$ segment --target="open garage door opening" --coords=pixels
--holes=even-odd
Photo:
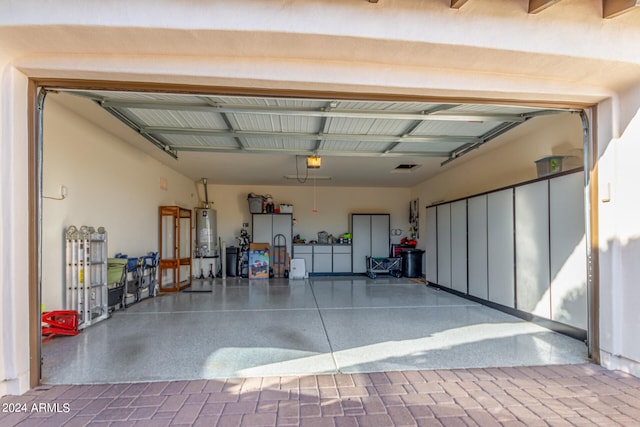
[[[55,337],[42,345],[44,383],[143,381],[248,376],[568,363],[583,363],[589,356],[583,341],[588,336],[590,315],[587,284],[588,218],[585,211],[583,110],[497,103],[364,97],[350,94],[328,96],[304,94],[173,93],[50,87],[43,116],[42,221],[41,303],[45,312],[102,304],[107,311],[75,336]],[[70,226],[104,228],[104,254],[88,253],[93,263],[123,256],[126,282],[144,277],[145,256],[161,251],[159,206],[172,206],[193,214],[184,246],[190,247],[188,283],[180,292],[148,292],[127,302],[97,301],[98,288],[70,300],[80,284],[78,259],[71,257],[66,242]],[[292,259],[304,259],[308,277],[297,281],[282,277],[258,280],[243,277],[239,263],[234,276],[219,277],[222,269],[228,274],[227,247],[240,248],[243,229],[252,237],[263,233],[263,213],[250,210],[248,195],[270,197],[276,208],[293,206],[284,235],[287,272]],[[368,277],[355,266],[374,258],[394,258],[393,248],[412,240],[425,252],[419,277]],[[209,259],[197,253],[196,209],[206,204],[216,212],[215,247]],[[364,232],[353,226],[354,217],[369,217],[369,248],[380,229],[386,254],[357,252]],[[272,233],[253,242],[279,247]],[[322,159],[320,168],[307,168],[308,157]],[[163,281],[162,271],[153,270],[154,280]],[[417,215],[410,219],[410,206],[418,206]]]

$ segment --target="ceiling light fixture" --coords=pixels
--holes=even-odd
[[[332,180],[332,177],[330,176],[314,176],[313,178],[316,180]],[[284,178],[287,179],[299,179],[299,177],[295,175],[285,175]]]
[[[307,159],[307,168],[310,169],[319,169],[321,165],[321,158],[316,155],[312,156],[308,156]]]

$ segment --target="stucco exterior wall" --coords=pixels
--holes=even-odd
[[[80,0],[49,2],[27,0],[4,3],[0,19],[0,234],[0,287],[2,294],[0,317],[0,394],[26,392],[29,383],[28,304],[28,155],[27,78],[68,78],[201,85],[221,85],[271,89],[345,91],[362,93],[569,102],[599,103],[598,127],[600,194],[612,195],[609,202],[600,201],[600,231],[601,337],[606,366],[623,368],[639,374],[638,311],[633,305],[638,299],[637,273],[638,193],[635,188],[638,180],[637,155],[640,56],[637,43],[627,42],[640,39],[636,16],[628,15],[603,22],[595,2],[561,2],[537,15],[528,15],[523,3],[510,0],[471,1],[461,10],[450,9],[444,1],[386,0],[375,4],[358,0],[327,2],[296,0],[213,2],[187,2],[140,0],[127,2],[127,13],[122,13],[120,1],[108,0],[90,5]]]
[[[640,327],[640,312],[636,304],[640,299],[640,285],[638,287],[640,248],[640,198],[638,191],[640,172],[637,164],[640,154],[640,86],[636,86],[621,94],[619,99],[602,103],[598,109],[599,119],[598,140],[599,217],[600,297],[600,339],[603,365],[612,369],[622,369],[640,377],[640,343],[637,338]]]
[[[105,227],[108,234],[108,256],[112,257],[117,253],[123,253],[135,258],[158,250],[158,205],[177,205],[188,208],[196,206],[198,200],[195,183],[190,179],[178,173],[99,127],[69,111],[55,101],[55,94],[49,94],[45,100],[44,116],[43,183],[43,218],[42,303],[46,311],[67,309],[64,300],[64,232],[70,225],[81,226]],[[60,186],[67,187],[67,194],[64,200],[55,200],[61,196]],[[167,183],[166,189],[161,188],[161,179]]]
[[[535,179],[537,175],[535,160],[552,155],[573,156],[566,164],[570,167],[581,167],[583,154],[582,127],[579,115],[574,113],[566,113],[559,115],[536,118],[474,151],[442,167],[438,175],[411,189],[412,197],[420,199],[421,208],[438,202],[449,201],[468,196]]]
[[[403,230],[403,236],[407,235],[408,228],[409,196],[409,189],[395,188],[329,187],[318,186],[314,189],[310,178],[308,184],[288,187],[268,186],[209,185],[209,201],[214,203],[213,208],[217,209],[218,221],[218,233],[227,246],[239,244],[235,238],[239,235],[243,221],[251,224],[251,215],[248,209],[247,194],[253,192],[261,195],[268,194],[272,195],[275,203],[285,202],[294,205],[294,217],[297,223],[293,228],[293,235],[298,234],[307,241],[318,240],[318,231],[324,231],[336,237],[349,231],[351,227],[349,213],[390,213],[390,228]],[[401,236],[391,236],[392,243],[399,243]]]
[[[0,395],[24,393],[29,387],[29,304],[28,271],[29,267],[28,236],[29,171],[28,166],[27,89],[27,78],[0,58],[0,78],[0,115],[1,119],[0,136],[0,215]]]

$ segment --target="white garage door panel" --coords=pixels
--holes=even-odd
[[[450,204],[437,206],[437,254],[438,284],[442,286],[451,287],[451,208]]]
[[[483,195],[468,199],[468,258],[469,294],[476,297],[484,299],[488,299],[487,265],[487,196]]]
[[[426,209],[426,277],[427,281],[434,283],[438,282],[437,273],[437,207],[430,207]]]
[[[514,307],[514,272],[513,197],[513,189],[508,189],[489,194],[487,199],[488,223],[488,267],[489,289],[489,300],[510,307]]]
[[[451,287],[460,292],[467,293],[467,204],[466,200],[451,203]]]
[[[516,188],[516,214],[515,218],[516,236],[516,272],[517,294],[517,308],[524,311],[546,318],[550,318],[549,267],[549,238],[548,181],[545,180]]]
[[[583,329],[587,329],[586,251],[584,205],[583,174],[577,173],[552,179],[550,183],[550,237],[551,259],[550,267],[551,271],[551,314],[553,320]]]

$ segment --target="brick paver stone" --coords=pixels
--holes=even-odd
[[[391,372],[214,380],[178,381],[130,384],[41,386],[20,396],[1,396],[0,426],[137,426],[257,426],[365,427],[410,426],[525,426],[530,427],[545,426],[619,425],[640,426],[640,379],[625,373],[607,370],[594,364],[575,365]],[[44,404],[42,411],[31,409],[32,404]],[[19,411],[15,408],[29,407],[28,411]]]

